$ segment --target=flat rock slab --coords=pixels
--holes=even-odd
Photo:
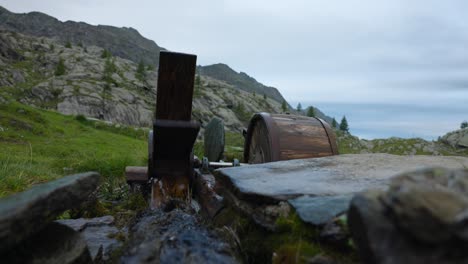
[[[75,219],[57,220],[56,222],[67,226],[81,233],[87,244],[92,258],[95,262],[102,261],[107,261],[112,257],[112,253],[122,247],[123,243],[115,238],[119,233],[123,235],[123,232],[114,226],[114,217],[110,216],[104,216],[102,217],[86,219],[85,218]]]
[[[460,169],[468,167],[468,158],[449,156],[402,156],[386,154],[348,154],[320,158],[284,161],[230,168],[222,169],[216,171],[217,180],[221,187],[230,191],[239,199],[249,203],[262,204],[272,204],[281,201],[287,201],[293,206],[304,221],[316,224],[322,224],[328,217],[323,216],[346,211],[349,203],[349,199],[343,198],[367,189],[382,189],[387,187],[389,178],[407,171],[411,171],[429,167],[443,167],[453,169]],[[343,199],[334,199],[333,196],[341,197]],[[319,199],[315,197],[328,197],[325,199]]]
[[[295,208],[297,213],[302,220],[309,223],[316,225],[322,225],[327,223],[328,221],[341,213],[343,213],[349,205],[353,197],[352,193],[347,195],[323,196],[311,197],[313,196],[303,196],[293,199],[288,200],[289,204],[290,204]]]
[[[43,263],[66,264],[79,264],[92,263],[92,261],[86,242],[79,232],[76,231],[69,227],[53,221],[40,231],[21,243],[21,245],[5,252],[0,255],[2,263]]]
[[[0,242],[0,252],[9,248],[31,235],[40,231],[56,218],[59,214],[68,209],[74,208],[87,199],[88,197],[97,187],[99,179],[99,174],[94,172],[78,174],[65,177],[43,184],[37,185],[24,192],[13,195],[0,200]]]
[[[214,117],[208,124],[205,129],[204,136],[204,154],[208,159],[210,161],[218,161],[222,158],[224,150],[225,140],[224,123],[221,119]]]

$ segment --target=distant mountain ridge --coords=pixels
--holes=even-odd
[[[247,74],[243,72],[238,73],[225,64],[219,63],[215,64],[206,66],[198,66],[197,69],[200,74],[216,79],[223,81],[241,90],[249,92],[254,92],[259,95],[265,95],[281,103],[285,100],[281,94],[276,88],[263,85]]]
[[[108,50],[114,55],[123,58],[137,62],[141,61],[154,66],[158,65],[159,59],[159,52],[164,49],[156,44],[155,42],[144,37],[136,30],[132,28],[120,28],[101,25],[95,26],[82,22],[78,22],[70,21],[62,22],[51,16],[38,12],[33,12],[22,14],[13,13],[0,6],[0,29],[3,29],[33,36],[53,38],[63,44],[70,42],[75,45],[80,43],[87,46],[98,46]]]

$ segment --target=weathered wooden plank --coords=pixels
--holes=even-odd
[[[128,166],[125,168],[125,172],[127,183],[136,182],[144,183],[148,181],[148,167],[147,167]]]
[[[188,121],[191,119],[192,103],[194,80],[196,65],[196,55],[170,52],[161,52],[158,75],[157,96],[156,115],[156,119],[171,120],[183,120]]]

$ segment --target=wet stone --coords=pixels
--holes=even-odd
[[[233,257],[232,250],[229,244],[217,238],[214,234],[201,224],[200,219],[191,213],[181,209],[175,209],[169,212],[166,212],[158,210],[149,212],[142,216],[139,220],[130,230],[130,240],[121,261],[123,263],[238,263]]]
[[[334,196],[323,196],[315,197],[307,196],[303,196],[293,199],[287,201],[291,204],[296,211],[296,212],[303,221],[315,225],[323,225],[330,221],[333,218],[347,211],[350,202],[352,198],[352,195],[338,195]]]
[[[110,216],[97,217],[99,218],[83,219],[85,218],[76,219],[58,220],[57,222],[68,226],[81,233],[87,244],[92,258],[95,261],[100,260],[106,261],[110,259],[113,253],[123,245],[123,243],[115,238],[119,235],[124,235],[125,231],[117,229],[114,225],[114,218]]]

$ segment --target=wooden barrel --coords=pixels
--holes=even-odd
[[[324,121],[318,118],[292,115],[261,113],[256,113],[250,121],[245,141],[244,152],[244,161],[252,164],[294,159],[321,157],[334,155],[338,155],[338,151],[335,134],[332,128]]]

